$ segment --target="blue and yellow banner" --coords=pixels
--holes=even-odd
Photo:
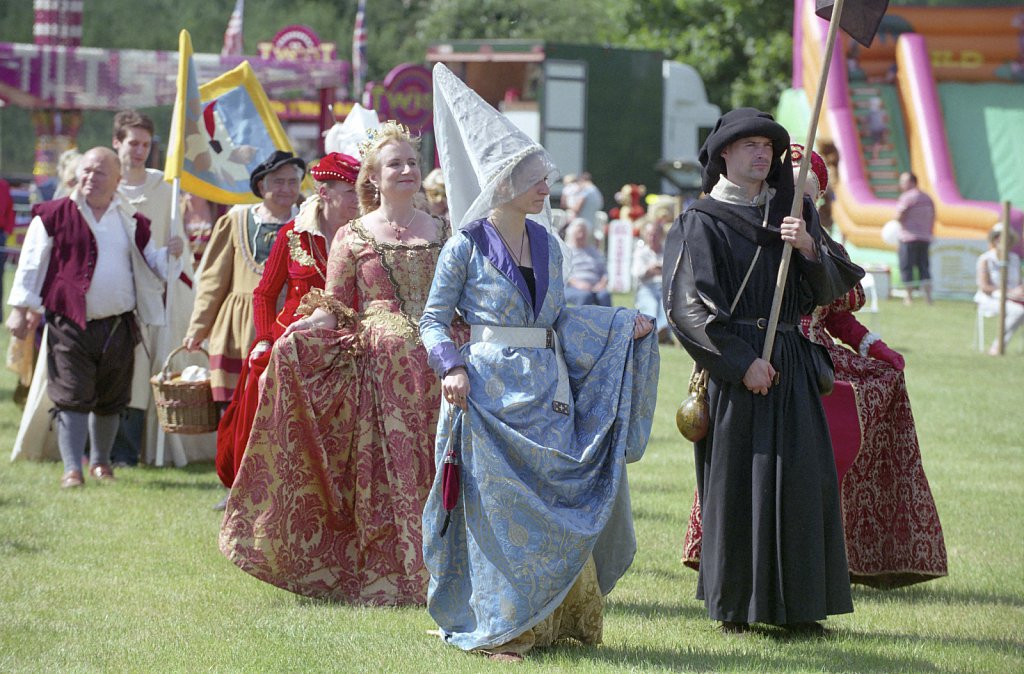
[[[264,91],[248,62],[242,64],[199,87],[193,58],[190,34],[182,29],[179,38],[178,92],[173,113],[165,176],[168,181],[181,177],[181,189],[211,201],[224,204],[256,203],[259,199],[250,191],[249,178],[251,171],[276,149],[292,151],[291,144]]]

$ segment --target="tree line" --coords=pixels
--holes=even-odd
[[[397,63],[423,61],[426,49],[432,42],[459,39],[530,39],[579,44],[602,44],[660,51],[666,59],[682,61],[695,67],[705,82],[709,100],[725,109],[742,106],[773,110],[781,92],[790,85],[793,5],[789,0],[575,0],[571,3],[554,3],[549,0],[367,0],[367,55],[369,79],[380,79]],[[84,0],[82,45],[86,46],[176,51],[178,30],[189,29],[196,52],[219,52],[234,0]],[[312,27],[323,41],[336,43],[339,58],[350,59],[357,0],[246,0],[244,18],[244,53],[257,54],[256,42],[267,41],[284,25],[303,24]],[[34,137],[28,112],[8,106],[0,111],[0,173],[31,171]],[[0,42],[32,42],[33,2],[22,0],[0,4]],[[111,112],[87,112],[79,138],[82,147],[109,142]],[[1005,0],[892,0],[891,5],[1006,5]],[[170,110],[147,110],[158,123],[169,124]]]

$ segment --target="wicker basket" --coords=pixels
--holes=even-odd
[[[217,409],[212,397],[212,391],[209,379],[198,381],[188,381],[176,380],[180,372],[170,372],[170,359],[185,348],[179,347],[168,354],[161,372],[151,378],[158,419],[165,433],[196,434],[212,432],[217,429],[218,421]],[[206,351],[202,350],[203,354],[210,358]]]

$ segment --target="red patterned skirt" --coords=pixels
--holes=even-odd
[[[220,550],[243,570],[264,581],[302,595],[370,605],[424,604],[428,577],[422,561],[421,514],[434,474],[433,452],[440,393],[439,381],[426,364],[426,353],[420,344],[400,335],[373,329],[360,333],[349,330],[314,330],[279,339],[272,350],[254,423],[227,505],[220,537]]]

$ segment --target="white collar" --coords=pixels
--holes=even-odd
[[[325,237],[319,225],[319,216],[321,215],[323,208],[319,195],[314,194],[305,200],[300,207],[298,213],[294,219],[293,231],[300,233],[308,233],[312,235]]]
[[[131,204],[121,197],[120,192],[115,192],[110,203],[104,212],[104,216],[111,208],[115,208],[125,215],[129,217],[133,216],[137,211]],[[82,212],[92,212],[91,208],[87,203],[86,199],[76,187],[69,196],[71,200],[78,208]]]
[[[717,200],[736,205],[751,206],[765,206],[775,194],[776,190],[763,181],[760,191],[753,200],[747,197],[747,191],[729,180],[725,175],[721,176],[709,195]]]
[[[263,220],[258,209],[261,203],[257,203],[249,206],[248,207],[256,223],[260,225],[265,224],[282,226],[295,218],[299,211],[299,208],[294,205],[291,206],[290,216],[284,222],[271,222],[268,220]]]

